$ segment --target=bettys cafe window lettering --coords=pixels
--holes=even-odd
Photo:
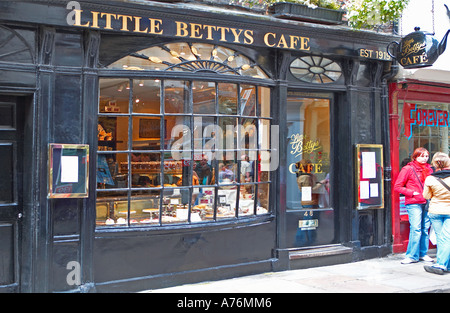
[[[311,210],[330,207],[330,133],[330,99],[308,98],[293,96],[288,97],[287,120],[288,134],[287,157],[288,171],[286,188],[287,208],[293,210],[304,209]]]

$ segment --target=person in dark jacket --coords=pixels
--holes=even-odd
[[[423,188],[426,177],[430,175],[433,171],[431,167],[427,162],[429,157],[429,153],[424,147],[418,147],[411,156],[412,161],[402,168],[394,185],[394,190],[404,195],[406,208],[407,208],[410,225],[409,241],[405,258],[401,263],[404,264],[416,263],[420,260],[433,263],[433,259],[427,255],[429,243],[429,237],[428,233],[430,226],[430,221],[426,209],[427,200],[423,196]]]

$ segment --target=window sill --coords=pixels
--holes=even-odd
[[[125,227],[107,227],[96,228],[95,231],[96,238],[115,236],[135,235],[140,236],[145,236],[157,233],[159,235],[173,233],[181,233],[202,230],[214,231],[217,230],[235,228],[258,225],[272,222],[276,217],[272,214],[263,214],[259,215],[255,215],[250,217],[233,218],[214,222],[204,222],[179,224],[175,225],[151,226],[141,227],[137,226]]]

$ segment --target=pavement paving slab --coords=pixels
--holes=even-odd
[[[399,263],[405,256],[401,254],[393,254],[386,257],[336,265],[278,272],[271,272],[222,280],[197,283],[143,291],[147,293],[450,293],[450,273],[439,275],[428,273],[424,270],[423,266],[430,263],[420,262],[406,265]]]

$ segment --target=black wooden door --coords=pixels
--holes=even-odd
[[[18,102],[18,98],[11,96],[4,96],[0,95],[0,292],[16,292],[20,291],[20,263],[21,229],[22,206],[23,164],[23,122],[24,108]]]

